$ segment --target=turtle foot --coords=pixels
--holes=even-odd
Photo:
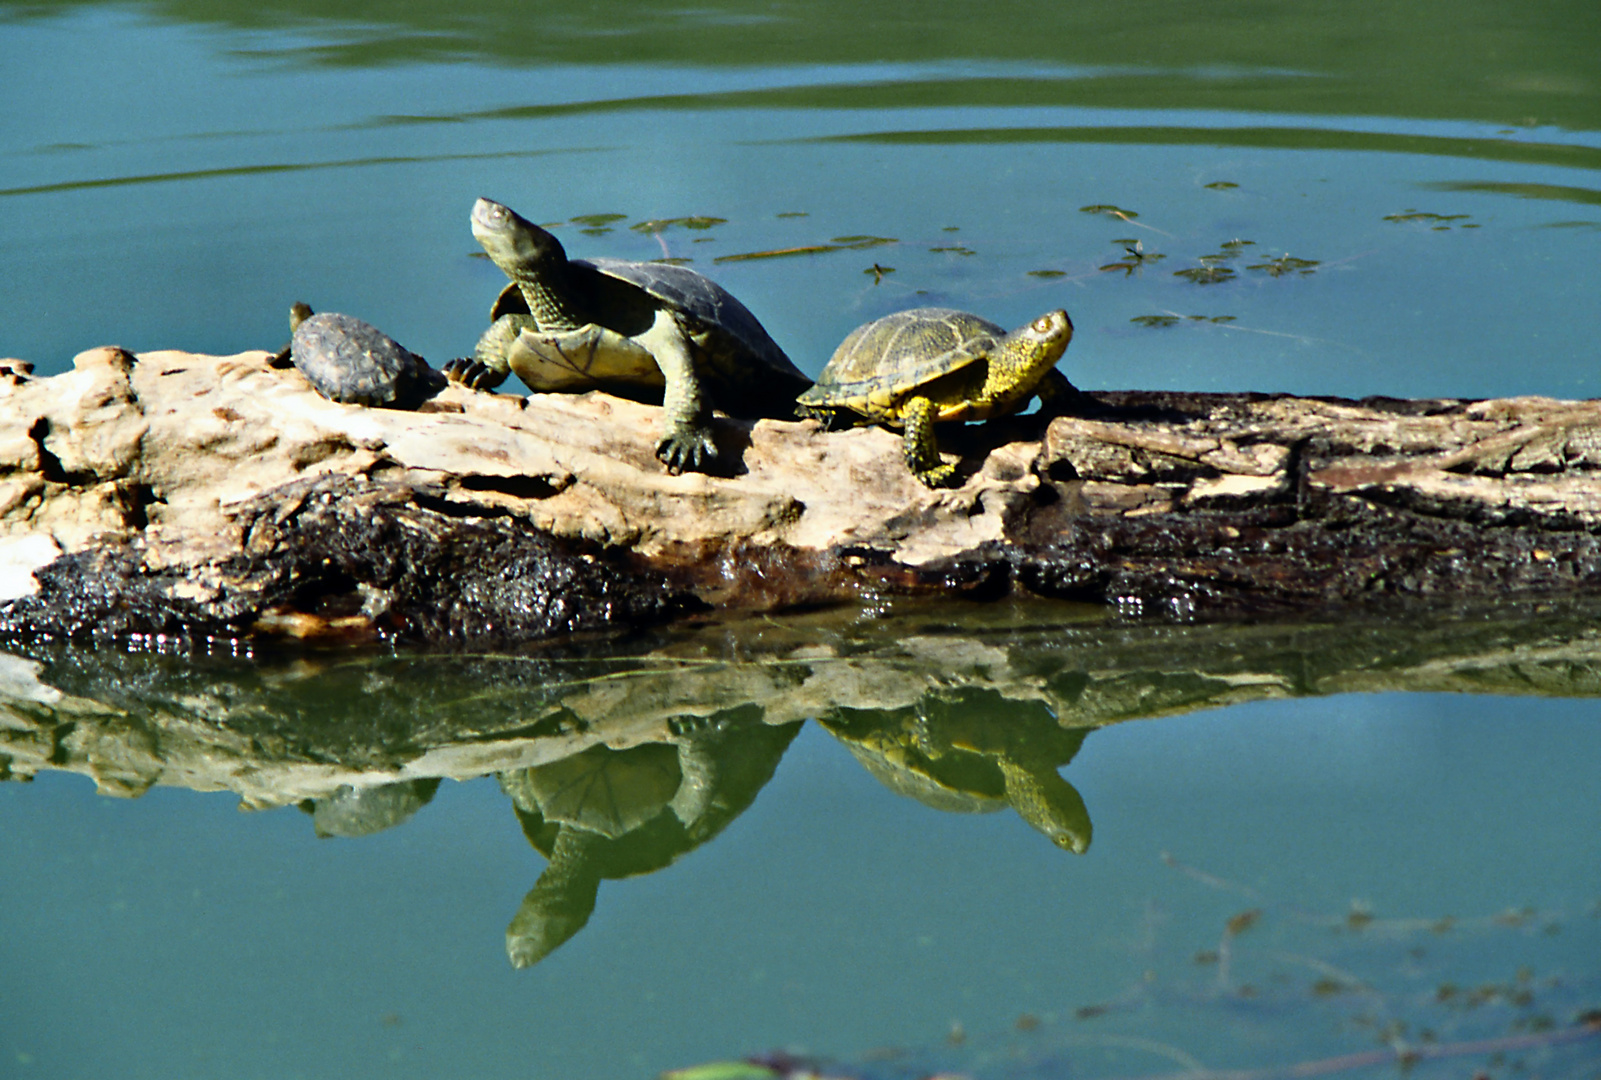
[[[933,489],[958,486],[954,483],[957,470],[954,464],[943,463],[930,468],[914,471],[916,478],[926,486]]]
[[[468,357],[460,357],[447,362],[443,367],[444,374],[451,381],[457,382],[475,390],[491,390],[505,380],[506,374],[474,358]]]
[[[665,464],[670,472],[676,475],[686,470],[703,472],[716,461],[718,453],[710,431],[705,428],[688,427],[669,432],[660,439],[655,449],[656,456]]]

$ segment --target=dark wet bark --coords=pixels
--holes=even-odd
[[[0,609],[0,634],[146,644],[151,637],[196,643],[279,636],[332,642],[493,643],[656,625],[707,606],[689,593],[669,587],[662,574],[629,566],[626,554],[597,544],[551,536],[504,515],[476,516],[424,489],[369,483],[335,475],[274,490],[240,510],[241,551],[212,565],[204,582],[197,582],[190,567],[153,568],[139,539],[96,546],[62,557],[36,572],[39,590]]]

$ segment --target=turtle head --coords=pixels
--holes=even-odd
[[[1057,310],[1045,314],[1007,335],[989,357],[985,384],[978,397],[992,407],[989,415],[1001,415],[1022,405],[1061,358],[1072,338],[1073,326],[1065,311]]]
[[[1042,373],[1057,362],[1065,351],[1073,335],[1073,324],[1064,309],[1044,314],[1008,336],[1007,342],[1016,352],[1021,363]]]
[[[471,216],[472,232],[493,262],[509,275],[516,277],[515,271],[558,266],[566,263],[566,253],[556,237],[502,204],[480,197],[474,204]]]
[[[290,311],[290,324],[291,332],[295,331],[303,322],[314,314],[313,309],[303,301],[297,301],[292,304]]]
[[[1032,767],[1002,756],[996,760],[1005,779],[1006,794],[1014,809],[1027,823],[1045,835],[1058,847],[1075,854],[1084,854],[1091,844],[1093,829],[1087,808],[1079,792],[1052,767],[1037,764]]]

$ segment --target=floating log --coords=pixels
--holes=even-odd
[[[263,351],[223,357],[101,348],[78,355],[70,372],[36,379],[21,361],[0,361],[0,634],[141,641],[236,642],[269,637],[501,642],[663,623],[703,609],[775,610],[920,593],[990,598],[1019,593],[1111,605],[1121,615],[1181,619],[1318,612],[1434,600],[1594,592],[1601,581],[1601,403],[1525,398],[1486,401],[1304,398],[1285,395],[1115,391],[1082,394],[1065,415],[1017,417],[942,433],[942,445],[961,456],[960,487],[931,492],[906,473],[898,434],[874,426],[830,433],[809,422],[714,420],[721,471],[670,476],[653,455],[660,410],[603,394],[489,394],[452,385],[414,411],[333,404]]]

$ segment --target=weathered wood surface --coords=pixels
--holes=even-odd
[[[963,457],[960,488],[929,492],[906,474],[896,433],[872,427],[826,434],[811,422],[718,420],[724,475],[668,475],[652,455],[659,410],[608,396],[482,394],[452,386],[414,412],[337,405],[318,396],[296,371],[272,368],[264,351],[225,357],[98,348],[78,356],[70,373],[34,379],[20,362],[0,360],[0,630],[16,635],[392,636],[408,640],[525,639],[557,633],[663,621],[706,606],[765,609],[924,591],[990,597],[1015,591],[1115,605],[1121,613],[1178,616],[1319,610],[1424,597],[1590,592],[1601,582],[1601,403],[1524,398],[1480,402],[1310,399],[1286,396],[1118,392],[1084,394],[1067,416],[1018,418],[959,430],[941,438]]]

